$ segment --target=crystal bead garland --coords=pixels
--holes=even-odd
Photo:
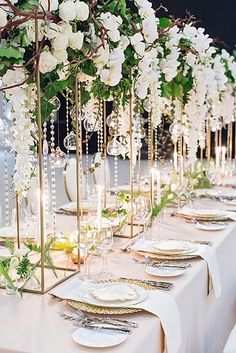
[[[102,154],[103,150],[103,105],[101,100],[99,100],[99,118],[101,123],[100,134],[100,151]]]
[[[48,183],[48,151],[49,153],[47,138],[47,122],[45,121],[43,125],[43,159],[44,177],[44,207],[46,220],[48,218],[49,210],[49,205],[48,200],[49,202]]]
[[[54,115],[51,115],[50,126],[50,133],[51,137],[50,138],[51,144],[50,148],[51,156],[51,202],[53,221],[53,233],[55,236],[56,232],[56,186],[56,175],[55,160],[53,157],[53,156],[55,152],[55,122]]]
[[[157,169],[158,153],[158,128],[157,126],[154,130],[154,156],[155,166]]]
[[[117,149],[116,149],[114,157],[114,180],[115,194],[117,197],[118,193],[118,153]],[[118,108],[119,104],[120,103],[116,102],[115,109],[116,117],[115,134],[114,138],[116,138],[116,135],[118,131],[118,116],[119,112]]]
[[[66,138],[68,137],[70,132],[69,129],[69,93],[67,89],[66,94]],[[69,160],[69,154],[70,152],[69,147],[68,149],[66,145],[65,147],[67,148],[67,157]],[[65,138],[64,140],[64,146],[65,144]]]
[[[89,194],[89,138],[88,133],[89,132],[85,131],[85,159],[86,171],[85,175],[86,179],[86,189],[87,193],[86,197],[88,198]]]
[[[151,133],[152,135],[151,127],[152,123],[151,125],[151,113],[149,110],[148,115],[148,125],[147,130],[148,146],[148,166],[149,172],[152,166],[152,148],[151,144],[152,142]]]
[[[9,190],[8,171],[8,142],[7,144],[8,136],[8,130],[6,118],[6,111],[5,100],[3,100],[3,113],[4,133],[4,176],[5,196],[5,226],[9,226],[10,222],[9,217]]]

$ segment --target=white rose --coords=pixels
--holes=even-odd
[[[79,50],[81,49],[83,44],[84,35],[81,31],[77,31],[79,32],[73,33],[71,34],[69,38],[69,46],[73,49]]]
[[[52,11],[56,11],[58,8],[58,0],[40,0],[40,4],[43,8],[45,10]]]
[[[58,63],[57,59],[49,52],[47,51],[45,51],[41,53],[39,61],[39,68],[40,72],[44,74],[45,73],[50,72],[55,69]]]
[[[88,19],[89,15],[89,6],[84,2],[78,0],[75,2],[76,10],[76,19],[82,21],[86,21]]]
[[[58,24],[60,32],[67,35],[69,37],[73,32],[72,27],[69,23],[63,22],[61,22]]]
[[[58,50],[62,51],[60,50],[65,50],[67,47],[69,42],[68,37],[67,35],[62,33],[63,34],[58,34],[56,38],[54,39],[52,43],[52,46],[56,52]]]
[[[59,17],[66,22],[68,22],[74,20],[76,17],[76,7],[74,2],[70,0],[64,2],[59,5]]]
[[[4,27],[7,23],[7,12],[1,8],[0,9],[0,27]]]
[[[58,63],[62,63],[66,62],[68,58],[68,54],[66,50],[54,50],[52,53],[54,57],[58,60]]]

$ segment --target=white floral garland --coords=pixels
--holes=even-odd
[[[25,85],[11,88],[5,91],[4,92],[6,99],[12,103],[12,119],[14,124],[11,129],[14,138],[11,147],[15,155],[14,178],[13,176],[15,190],[20,200],[25,196],[30,184],[30,181],[33,170],[33,161],[34,161],[32,149],[34,142],[33,134],[35,131],[35,125],[32,121],[31,117],[33,108],[35,105],[35,94],[31,85]],[[25,78],[24,70],[20,68],[17,68],[13,70],[8,70],[2,78],[4,86],[16,85],[22,82]]]

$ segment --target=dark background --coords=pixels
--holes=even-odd
[[[206,33],[207,33],[213,38],[218,38],[226,44],[225,48],[230,51],[234,49],[236,42],[236,0],[165,0],[161,1],[153,0],[151,1],[156,9],[161,3],[169,9],[169,14],[174,16],[183,18],[186,14],[186,9],[190,11],[191,14],[196,16],[199,21],[200,19],[199,26],[206,28]],[[160,14],[164,14],[162,11]],[[222,47],[222,43],[220,46]]]

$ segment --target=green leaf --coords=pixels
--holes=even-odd
[[[1,262],[0,265],[0,275],[2,275],[3,276],[5,280],[12,289],[15,289],[16,288],[6,269],[1,265]]]
[[[42,120],[43,122],[47,120],[47,119],[56,107],[54,105],[44,98],[42,98],[41,101],[41,108]]]
[[[44,90],[44,96],[49,100],[56,96],[58,93],[64,91],[67,87],[68,81],[66,80],[62,80],[60,81],[50,82]]]
[[[89,92],[83,87],[81,90],[81,104],[84,105],[89,101],[91,97],[90,96]]]
[[[4,57],[9,59],[12,58],[19,59],[23,58],[24,54],[24,53],[17,48],[12,46],[11,46],[4,48],[0,48],[0,57]]]
[[[14,253],[15,249],[14,243],[12,242],[8,239],[5,240],[5,245],[6,247],[9,251],[11,255]]]
[[[171,84],[167,82],[163,82],[162,85],[162,96],[166,98],[171,98],[172,96],[172,88]]]
[[[88,60],[86,61],[82,64],[81,65],[81,69],[83,72],[84,73],[90,76],[95,76],[95,75],[97,71],[97,69],[95,65],[92,60]]]
[[[171,24],[171,20],[165,17],[161,18],[159,20],[159,26],[163,28],[166,28],[170,26]]]
[[[174,82],[172,84],[172,96],[175,97],[180,97],[181,93],[181,87],[182,89],[181,85],[178,84]]]

